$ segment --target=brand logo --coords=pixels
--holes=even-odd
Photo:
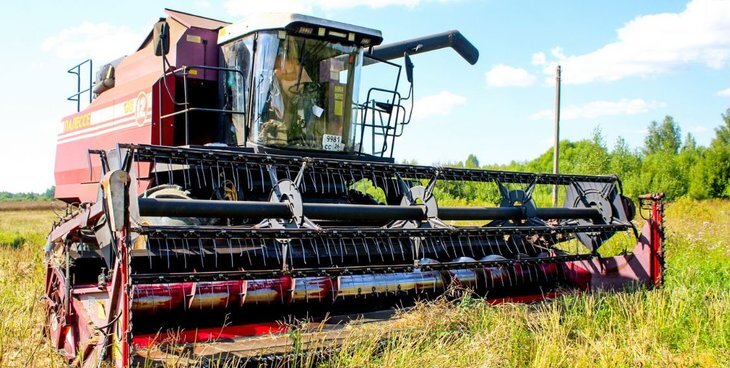
[[[148,100],[145,92],[140,92],[136,99],[135,106],[135,120],[138,126],[143,126],[147,118],[148,114],[147,110],[148,108]]]

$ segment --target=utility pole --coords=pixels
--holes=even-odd
[[[554,139],[554,148],[553,171],[554,175],[559,173],[559,133],[560,111],[561,85],[561,66],[558,64],[556,71],[556,84],[555,107],[555,116]],[[553,206],[556,207],[558,203],[558,189],[557,185],[553,185],[552,196],[553,202]]]

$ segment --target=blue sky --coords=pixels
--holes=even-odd
[[[90,56],[98,65],[134,51],[166,7],[234,22],[264,11],[295,11],[382,30],[386,43],[457,28],[480,50],[480,61],[472,67],[448,50],[414,56],[417,101],[414,120],[396,145],[395,157],[425,164],[463,160],[472,152],[484,163],[502,163],[533,158],[551,147],[555,64],[563,66],[563,80],[561,138],[574,140],[588,138],[595,127],[600,126],[609,146],[621,135],[634,147],[641,145],[648,123],[672,114],[684,133],[692,133],[700,144],[708,145],[730,102],[730,1],[704,0],[683,1],[665,0],[591,2],[579,1],[376,0],[252,1],[246,0],[152,1],[141,2],[62,1],[7,2],[0,17],[4,48],[1,64],[3,87],[0,91],[0,108],[3,131],[0,135],[0,191],[42,191],[53,184],[53,167],[57,127],[62,117],[74,111],[75,106],[64,99],[73,91],[75,81],[65,70]]]

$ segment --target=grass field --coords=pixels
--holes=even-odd
[[[495,307],[467,297],[455,302],[438,301],[418,306],[399,321],[400,332],[392,335],[383,330],[369,329],[347,342],[337,355],[320,365],[327,367],[523,367],[588,366],[611,367],[730,367],[730,201],[703,201],[681,201],[668,205],[666,214],[668,235],[666,248],[667,260],[666,285],[663,289],[612,294],[587,294],[563,297],[549,302],[529,305],[504,304]],[[59,367],[63,364],[45,343],[42,336],[43,310],[40,301],[43,289],[42,251],[45,237],[55,217],[51,211],[32,209],[0,212],[0,367]]]

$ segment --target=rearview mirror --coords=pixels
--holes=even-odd
[[[154,26],[153,31],[153,44],[154,52],[156,56],[160,56],[167,55],[169,51],[169,26],[165,19],[161,18]]]
[[[405,60],[406,76],[409,83],[413,83],[413,70],[414,66],[408,53],[405,53],[404,56]]]

